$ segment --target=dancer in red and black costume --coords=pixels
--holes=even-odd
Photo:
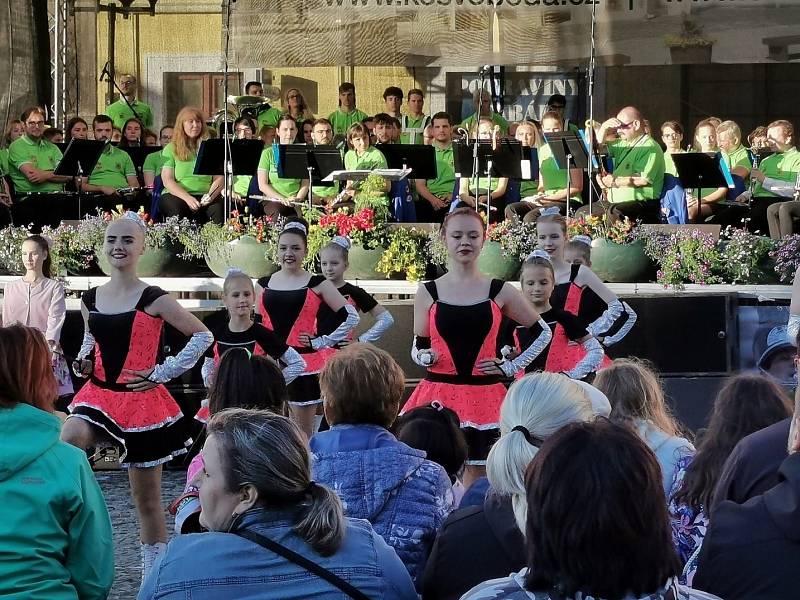
[[[164,511],[161,501],[161,465],[176,456],[185,453],[192,440],[188,432],[189,421],[163,385],[193,367],[213,341],[212,335],[200,322],[160,288],[147,285],[136,277],[136,267],[145,245],[145,225],[134,213],[126,213],[123,218],[110,222],[105,234],[103,250],[111,268],[110,282],[84,293],[81,309],[85,324],[84,340],[73,368],[79,376],[91,378],[76,395],[69,408],[70,414],[62,428],[61,439],[86,450],[104,439],[121,447],[121,463],[128,467],[132,495],[140,522],[142,549],[142,575],[146,575],[156,558],[165,548],[167,538]],[[162,330],[165,321],[191,339],[176,356],[169,356],[160,364],[156,364]]]
[[[619,341],[632,327],[636,320],[636,314],[630,306],[624,305],[614,293],[587,267],[581,264],[569,264],[564,257],[567,234],[567,223],[563,216],[551,209],[544,209],[536,221],[538,245],[550,255],[555,275],[556,284],[550,302],[553,307],[562,309],[577,316],[586,327],[587,331],[607,347]],[[627,321],[620,326],[620,322],[623,318]]]
[[[306,370],[288,386],[291,414],[309,438],[314,434],[321,418],[317,419],[317,411],[322,402],[318,379],[318,374],[324,365],[325,353],[319,350],[332,347],[346,339],[349,333],[360,321],[356,309],[345,300],[333,284],[320,275],[312,275],[301,266],[307,255],[307,237],[308,227],[304,219],[288,219],[278,239],[278,261],[281,269],[271,276],[259,279],[256,288],[258,310],[262,316],[262,324],[300,353],[306,364]],[[342,317],[341,325],[328,335],[317,335],[317,315],[322,302]]]
[[[498,436],[499,409],[507,391],[501,380],[523,370],[550,341],[551,333],[532,306],[511,285],[499,280],[489,280],[478,269],[477,260],[485,240],[485,225],[480,215],[470,208],[459,208],[446,217],[441,231],[447,248],[449,269],[446,275],[418,287],[414,311],[414,344],[411,357],[417,364],[427,367],[428,372],[403,408],[403,412],[437,401],[457,412],[469,446],[467,481],[482,475],[489,448]],[[541,335],[514,360],[498,358],[500,328],[503,314],[528,328],[540,321]]]
[[[228,317],[224,323],[220,323],[217,315],[213,315],[215,324],[206,321],[214,336],[214,342],[207,352],[202,369],[203,381],[207,388],[211,388],[222,354],[233,348],[242,348],[252,356],[266,355],[282,366],[282,372],[286,386],[306,370],[306,363],[297,351],[289,346],[273,332],[254,320],[252,313],[255,301],[255,289],[252,279],[243,271],[236,269],[230,269],[223,283],[223,301]],[[209,415],[208,403],[204,402],[194,419],[204,424],[208,422]]]
[[[547,346],[525,369],[526,373],[539,371],[560,372],[574,379],[583,379],[594,373],[599,367],[605,356],[601,345],[586,329],[576,316],[562,309],[551,307],[550,300],[554,287],[555,276],[551,260],[547,252],[537,249],[522,264],[520,281],[522,293],[537,311],[552,331],[552,340]],[[508,322],[506,331],[510,345],[506,348],[515,354],[530,344],[532,337],[537,335],[538,324],[531,328],[519,327],[516,323]]]

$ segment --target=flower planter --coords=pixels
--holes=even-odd
[[[505,281],[511,281],[517,278],[521,265],[520,261],[503,255],[501,243],[488,240],[484,244],[482,251],[478,259],[478,266],[481,272],[494,279],[501,279]]]
[[[163,247],[155,248],[146,248],[144,253],[140,258],[137,267],[137,275],[141,277],[153,277],[172,276],[181,274],[181,270],[178,264],[184,262],[178,255],[177,249],[172,243],[167,243]],[[100,245],[96,250],[96,260],[97,264],[104,275],[110,276],[111,272],[110,265]]]
[[[375,269],[383,253],[383,248],[367,249],[360,245],[353,245],[349,251],[348,256],[348,260],[349,266],[346,274],[347,278],[373,280],[382,280],[387,278],[385,274],[377,272]]]
[[[669,48],[672,64],[707,64],[712,62],[712,57],[713,45],[704,45],[702,46],[673,46]]]
[[[230,268],[238,268],[251,277],[256,278],[267,276],[275,272],[278,268],[271,259],[271,245],[260,243],[251,236],[243,236],[237,240],[215,246],[209,248],[205,255],[206,264],[217,277],[225,277]]]
[[[645,281],[648,273],[652,268],[652,263],[644,252],[645,245],[643,241],[639,240],[626,244],[617,244],[606,239],[599,238],[592,241],[591,257],[592,263],[592,270],[604,281],[614,283],[632,283]]]

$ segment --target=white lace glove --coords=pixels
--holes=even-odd
[[[299,353],[293,348],[289,347],[279,359],[286,365],[282,370],[283,376],[287,385],[305,372],[307,365],[305,361]]]
[[[790,314],[787,326],[787,337],[789,342],[794,346],[797,342],[797,338],[800,333],[800,315]]]
[[[213,334],[208,331],[200,331],[193,334],[183,349],[175,356],[168,356],[163,363],[156,366],[147,379],[157,383],[165,383],[179,376],[193,367],[211,345],[214,341]]]
[[[361,342],[374,342],[380,339],[385,332],[395,323],[391,313],[386,311],[379,314],[375,319],[375,323],[365,332],[359,336],[358,340]]]
[[[552,332],[549,326],[544,320],[540,318],[538,323],[542,330],[539,336],[523,351],[513,360],[504,359],[498,366],[507,377],[514,377],[517,372],[524,369],[545,349],[552,339]]]
[[[201,370],[202,379],[205,387],[210,388],[213,383],[213,377],[215,373],[216,369],[216,363],[214,359],[209,357],[205,357]]]
[[[609,330],[617,319],[622,315],[624,309],[622,304],[618,299],[609,303],[607,308],[599,318],[587,327],[587,331],[594,337],[601,337],[601,335]]]
[[[628,316],[623,326],[614,335],[605,337],[603,340],[603,345],[607,347],[617,343],[627,335],[635,324],[638,318],[636,312],[632,309],[628,303],[624,302],[623,303],[624,314]]]
[[[581,344],[587,353],[584,357],[574,368],[564,374],[573,379],[582,379],[591,373],[596,372],[604,356],[602,347],[598,340],[594,338],[590,338]]]
[[[360,320],[357,309],[347,302],[336,314],[341,314],[344,310],[346,313],[346,319],[330,334],[316,337],[311,340],[311,347],[315,350],[331,347],[346,339],[351,330],[357,326]]]
[[[81,365],[79,364],[90,355],[95,346],[96,342],[88,327],[86,327],[82,343],[75,361],[73,362],[72,369],[75,375],[81,378],[87,378],[89,375],[84,374],[79,370],[75,368],[75,364]]]
[[[435,356],[431,348],[431,341],[430,337],[418,336],[414,336],[414,339],[411,351],[411,358],[419,366],[427,368],[434,364],[435,360]]]

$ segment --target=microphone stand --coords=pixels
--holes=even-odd
[[[480,141],[478,133],[481,116],[482,100],[482,95],[484,91],[484,86],[486,71],[482,66],[479,71],[480,81],[478,103],[476,115],[475,126],[476,129],[473,144],[473,187],[475,191],[476,197],[479,195],[479,143]]]
[[[597,3],[594,3],[592,7],[590,37],[590,53],[588,69],[588,80],[587,84],[588,98],[589,123],[587,128],[590,135],[589,143],[592,150],[596,151],[597,147],[600,142],[596,139],[596,133],[594,130],[594,94],[596,59],[596,18]],[[601,158],[598,151],[597,156],[598,164],[596,169],[592,169],[592,164],[590,159],[589,166],[589,185],[588,196],[589,214],[592,214],[592,208],[594,197],[595,188],[594,175],[601,169],[602,163],[600,162]],[[567,214],[569,206],[569,190],[568,188],[567,205]]]
[[[229,114],[226,105],[223,105],[223,126],[222,139],[224,140],[223,147],[223,196],[225,221],[227,221],[231,213],[232,205],[232,174],[231,143],[229,121]],[[230,36],[230,17],[232,6],[232,0],[223,0],[225,41],[223,59],[223,94],[224,102],[227,103],[229,88],[228,84],[229,66],[228,60]]]

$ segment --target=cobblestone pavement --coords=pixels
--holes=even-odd
[[[127,471],[96,471],[95,474],[105,497],[112,523],[114,539],[115,557],[115,579],[108,600],[128,600],[135,599],[141,582],[140,559],[140,547],[136,515],[131,499]],[[166,511],[167,504],[182,493],[185,480],[185,471],[173,470],[165,470],[163,474],[162,495],[167,521],[167,531],[172,535],[173,527],[173,518]]]

